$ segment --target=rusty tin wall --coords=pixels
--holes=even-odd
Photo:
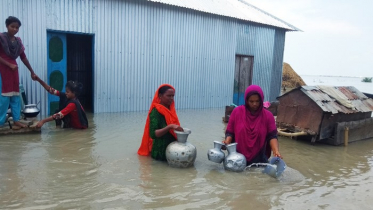
[[[341,122],[345,122],[356,121],[365,119],[370,118],[371,114],[371,112],[361,112],[352,114],[348,114],[342,113],[333,114],[329,112],[324,112],[324,114],[320,128],[320,134],[317,140],[325,139],[330,137],[334,135],[336,123]]]
[[[279,103],[277,113],[276,123],[279,128],[288,128],[295,132],[301,131],[305,131],[311,134],[318,134],[322,120],[323,116],[323,112],[317,105],[314,101],[313,101],[300,90],[293,90],[291,93],[279,97]]]

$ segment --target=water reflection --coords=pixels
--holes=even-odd
[[[213,140],[221,141],[224,137],[223,109],[210,109],[206,110],[182,110],[177,112],[182,125],[193,130],[187,140],[197,147],[197,156],[194,167],[185,169],[171,168],[164,162],[155,161],[148,157],[138,156],[136,152],[140,144],[147,112],[125,113],[109,113],[89,115],[90,125],[89,130],[65,130],[55,129],[52,123],[43,128],[41,135],[13,135],[0,137],[0,208],[11,209],[64,209],[68,208],[93,209],[115,208],[120,209],[257,209],[353,209],[368,209],[373,203],[368,197],[370,190],[373,186],[373,140],[352,143],[347,147],[340,147],[318,144],[313,146],[308,142],[284,138],[280,138],[280,146],[287,168],[281,177],[275,179],[261,172],[262,169],[251,169],[242,173],[226,172],[222,164],[213,163],[207,159],[207,150],[213,148]]]
[[[169,207],[177,205],[189,205],[191,204],[196,192],[195,186],[197,171],[193,167],[185,169],[173,168],[168,166],[166,162],[155,161],[148,157],[138,156],[140,163],[140,170],[141,172],[140,177],[142,182],[139,186],[143,189],[144,200],[143,207],[152,209],[153,208]]]
[[[368,206],[373,203],[366,196],[368,188],[372,186],[372,154],[373,139],[362,141],[350,144],[346,147],[338,147],[326,145],[321,145],[311,146],[305,142],[293,141],[286,145],[288,149],[293,151],[286,156],[287,164],[291,165],[302,173],[306,178],[306,183],[298,188],[292,188],[292,192],[287,192],[278,197],[279,204],[287,208],[291,204],[291,208],[308,208],[314,206],[311,208],[336,209],[334,208],[349,209],[355,208],[362,209],[369,209]],[[313,203],[316,197],[319,204]],[[356,204],[356,200],[364,201]],[[354,194],[351,196],[345,196],[350,193]],[[332,200],[335,202],[330,202]]]
[[[47,203],[67,203],[62,206],[65,207],[72,208],[79,207],[71,201],[78,199],[79,201],[80,205],[86,201],[89,205],[89,201],[79,198],[71,198],[71,193],[78,195],[82,195],[94,193],[95,185],[92,185],[95,181],[97,173],[97,169],[99,166],[92,154],[92,149],[95,145],[94,139],[91,131],[75,130],[67,130],[65,131],[52,132],[48,135],[55,137],[49,140],[54,141],[47,145],[46,144],[45,149],[47,153],[46,157],[46,166],[42,173],[45,173],[45,180],[46,184],[45,188],[40,189],[40,199],[50,201]],[[72,205],[65,205],[69,203]]]
[[[22,169],[22,165],[21,161],[24,153],[27,149],[26,146],[27,142],[23,141],[16,145],[11,142],[6,142],[0,141],[0,159],[2,163],[0,169],[1,184],[0,187],[0,206],[11,206],[18,207],[14,204],[12,202],[16,200],[22,200],[26,197],[27,193],[23,189],[23,185],[24,185],[22,177],[20,177],[19,173]]]
[[[65,129],[56,129],[51,122],[43,129],[42,134],[2,136],[0,143],[1,153],[0,169],[2,173],[4,171],[7,176],[1,176],[0,184],[6,183],[11,180],[12,183],[17,183],[18,187],[6,187],[5,190],[1,190],[1,206],[9,208],[18,208],[34,206],[37,209],[41,209],[59,207],[78,207],[84,200],[84,196],[80,197],[71,197],[72,194],[79,195],[83,195],[93,191],[92,180],[94,180],[97,172],[97,165],[91,151],[95,144],[92,137],[93,129],[87,132],[79,130]],[[71,201],[78,201],[78,205]]]

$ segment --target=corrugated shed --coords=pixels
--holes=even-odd
[[[303,86],[298,88],[311,99],[325,112],[330,112],[334,114],[339,113],[345,113],[347,114],[361,112],[373,112],[373,100],[367,97],[354,87],[350,86],[342,87],[338,87],[330,86],[328,87],[334,89],[335,93],[327,93],[323,91],[323,88],[316,86]],[[350,103],[352,107],[350,108],[345,106],[346,103]],[[292,92],[292,91],[285,93],[288,94]],[[345,96],[344,99],[341,95]],[[340,101],[345,100],[347,101]]]
[[[27,56],[36,73],[47,82],[47,30],[65,33],[82,33],[94,35],[93,93],[94,112],[117,112],[147,110],[157,87],[163,83],[169,83],[177,89],[175,99],[177,108],[196,108],[221,107],[232,103],[235,60],[235,54],[254,56],[253,83],[262,86],[267,100],[274,98],[281,92],[275,84],[281,84],[283,51],[286,29],[265,26],[214,14],[148,1],[126,0],[63,0],[59,1],[51,0],[5,0],[0,9],[2,20],[11,15],[19,17],[23,24],[19,33],[25,44]],[[29,101],[36,103],[41,100],[42,115],[47,114],[47,93],[38,83],[32,82],[26,68],[20,63],[20,78],[27,92]]]
[[[98,23],[95,46],[95,112],[135,111],[148,109],[155,91],[160,84],[168,83],[176,87],[176,108],[195,108],[216,107],[231,103],[233,90],[233,84],[225,81],[233,81],[235,46],[235,36],[236,24],[225,18],[218,18],[193,11],[186,11],[182,8],[164,9],[165,5],[145,2],[129,1],[113,1],[109,2],[100,2],[96,12]],[[110,24],[123,26],[112,28]],[[111,38],[115,41],[108,42]]]
[[[299,29],[265,12],[243,0],[147,0],[149,1],[162,3],[195,10],[203,12],[222,16],[229,17],[251,22],[269,25],[285,29],[291,31],[299,31]]]
[[[129,87],[124,90],[116,89],[112,91],[97,92],[98,99],[95,108],[100,108],[99,112],[104,112],[117,110],[114,104],[122,104],[119,109],[134,111],[147,109],[154,91],[160,82],[166,82],[174,85],[176,89],[176,107],[181,108],[194,108],[217,107],[232,103],[234,60],[236,54],[254,55],[254,70],[253,83],[262,86],[266,94],[266,100],[277,97],[280,91],[271,93],[270,87],[274,84],[279,84],[281,80],[279,75],[277,82],[271,84],[272,76],[281,74],[283,52],[277,54],[279,65],[274,70],[273,61],[275,40],[284,43],[284,29],[279,34],[279,38],[275,39],[276,28],[256,26],[226,18],[197,12],[171,6],[166,8],[163,4],[149,4],[130,1],[122,5],[109,6],[99,6],[97,10],[97,19],[102,21],[101,27],[106,22],[110,21],[105,14],[110,13],[118,19],[112,24],[125,26],[113,29],[112,34],[123,34],[117,38],[122,42],[122,46],[111,45],[105,42],[105,37],[101,37],[97,33],[96,58],[103,58],[95,64],[98,78],[102,78],[106,81],[111,81],[111,87],[120,87],[122,83],[116,79],[121,78]],[[125,59],[112,59],[111,52],[101,56],[101,52],[108,52],[100,47],[111,49],[121,47],[115,57],[121,54]],[[106,75],[109,69],[118,69],[120,66],[124,70],[116,76]],[[106,89],[107,83],[101,84],[100,80],[96,80],[97,90]],[[145,25],[149,27],[140,27],[133,31],[133,25],[138,26]],[[136,99],[146,94],[148,98]],[[137,82],[140,76],[144,82]],[[117,96],[109,96],[115,94],[121,97],[119,101]],[[127,13],[122,13],[123,9]]]

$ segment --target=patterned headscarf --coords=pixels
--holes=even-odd
[[[20,38],[16,37],[14,38],[16,38],[14,42],[11,41],[9,36],[8,36],[7,32],[2,32],[4,33],[0,33],[0,42],[4,51],[7,55],[13,59],[17,59],[18,57],[25,49]]]

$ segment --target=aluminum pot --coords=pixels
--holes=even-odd
[[[207,151],[209,152],[207,152],[208,160],[209,160],[216,163],[221,163],[223,162],[225,157],[225,154],[222,150],[221,152],[221,148],[224,144],[218,141],[214,141],[214,148]]]
[[[28,118],[36,117],[40,112],[40,111],[37,106],[37,104],[28,104],[30,105],[25,105],[23,110],[22,112],[25,117]]]
[[[262,172],[267,174],[275,178],[276,178],[282,175],[282,174],[286,168],[286,164],[285,163],[281,158],[277,157],[272,157],[269,161],[269,163]]]
[[[224,162],[224,168],[227,170],[235,172],[243,172],[246,167],[246,159],[244,155],[236,151],[236,147],[237,143],[232,143],[226,146],[228,151],[228,156],[225,157]]]
[[[177,136],[177,141],[175,141],[169,144],[166,149],[166,158],[169,165],[173,167],[184,168],[188,167],[193,166],[194,162],[195,161],[197,152],[196,147],[188,142],[187,141],[188,136],[191,132],[192,131],[184,127],[184,132],[175,131],[175,132]]]

